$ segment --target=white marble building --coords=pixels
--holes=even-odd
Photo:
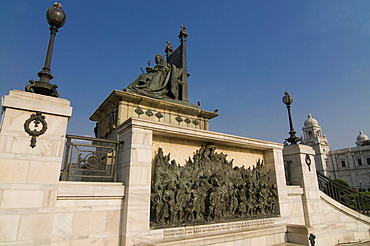
[[[303,138],[302,142],[307,145],[312,146],[315,151],[315,159],[316,167],[318,171],[332,179],[340,179],[345,181],[352,187],[357,189],[361,188],[370,189],[370,141],[366,135],[361,131],[360,132],[356,139],[356,147],[351,147],[343,149],[334,150],[330,150],[327,138],[322,134],[322,130],[317,121],[309,113],[308,118],[304,123],[303,132]]]

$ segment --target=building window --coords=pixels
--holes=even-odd
[[[345,162],[343,159],[341,162],[342,167],[346,167]]]
[[[370,165],[370,158],[366,158],[367,165]]]
[[[360,159],[357,160],[359,166],[362,166],[362,160]]]

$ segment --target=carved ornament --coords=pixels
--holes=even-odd
[[[47,123],[45,120],[45,116],[40,112],[36,112],[36,114],[33,114],[25,121],[24,125],[24,129],[31,137],[30,143],[31,142],[30,146],[33,148],[36,146],[36,137],[37,137],[45,133],[47,129]],[[32,124],[30,123],[34,123],[34,128],[32,131],[30,125]],[[40,130],[37,130],[39,126],[39,124],[42,124],[42,126]]]

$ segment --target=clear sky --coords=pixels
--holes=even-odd
[[[57,33],[51,68],[54,78],[51,82],[59,86],[60,97],[70,100],[74,112],[68,127],[68,134],[92,136],[95,123],[89,121],[89,117],[112,90],[126,88],[141,72],[140,67],[145,68],[148,60],[154,61],[154,55],[158,53],[164,54],[165,40],[170,41],[174,48],[178,46],[179,25],[186,25],[188,34],[187,49],[189,80],[189,99],[193,104],[200,100],[202,109],[212,111],[217,108],[221,114],[210,122],[210,130],[220,132],[282,143],[288,136],[289,128],[286,108],[281,99],[287,89],[295,99],[292,108],[294,124],[299,137],[302,133],[302,127],[309,111],[317,120],[333,149],[353,147],[359,130],[370,136],[370,13],[370,0],[314,0],[308,1],[286,0],[233,0],[139,1],[65,0],[60,2],[67,15],[67,23]],[[37,72],[43,67],[49,35],[48,25],[45,18],[45,11],[55,2],[43,0],[1,0],[0,5],[0,95],[7,95],[11,89],[23,90],[29,79],[38,80]]]

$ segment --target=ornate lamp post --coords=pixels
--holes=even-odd
[[[32,84],[25,86],[25,91],[49,96],[58,97],[60,93],[56,89],[58,86],[54,84],[53,86],[50,81],[54,76],[49,72],[51,71],[50,67],[55,36],[58,31],[58,29],[64,25],[66,21],[66,14],[62,9],[62,5],[59,3],[54,3],[54,5],[47,10],[46,15],[47,20],[50,26],[50,37],[46,56],[44,66],[41,71],[36,74],[40,77],[39,81],[30,80],[29,82]]]
[[[290,110],[291,106],[290,106],[293,102],[293,98],[289,93],[288,91],[285,92],[285,96],[282,99],[283,103],[287,105],[288,114],[290,127],[290,133],[289,131],[290,136],[288,139],[284,139],[291,144],[297,144],[301,139],[297,137],[296,138],[296,133],[294,129],[292,116]]]

